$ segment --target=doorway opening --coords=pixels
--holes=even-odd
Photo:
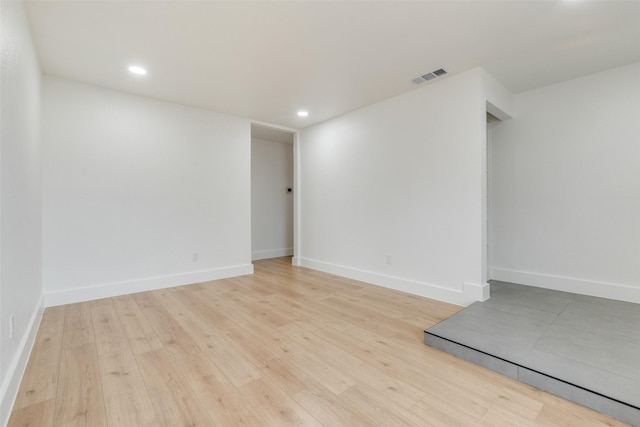
[[[491,189],[492,184],[491,177],[491,130],[501,122],[501,120],[492,114],[488,112],[486,114],[486,196],[486,217],[485,221],[486,233],[485,247],[486,253],[486,263],[487,274],[486,279],[487,281],[491,279],[491,250],[492,246],[491,239],[491,215],[492,211],[491,194],[492,190]]]
[[[491,166],[492,150],[491,138],[493,130],[504,121],[512,118],[503,111],[488,101],[486,103],[486,119],[484,155],[483,163],[482,186],[483,190],[482,205],[482,265],[482,284],[490,283],[491,278],[491,251],[493,246],[492,237],[492,187],[495,183],[492,180]],[[487,299],[490,294],[490,288],[485,296]]]
[[[251,129],[251,255],[252,260],[289,256],[294,256],[294,224],[295,188],[294,145],[296,137],[295,131],[252,122]]]

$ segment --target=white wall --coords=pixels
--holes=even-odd
[[[49,77],[43,78],[43,247],[44,287],[47,306],[180,284],[190,283],[253,272],[250,262],[250,124],[247,120]]]
[[[516,95],[514,99],[514,119],[499,124],[491,130],[492,171],[491,278],[631,301],[640,302],[640,62],[631,65]]]
[[[422,88],[305,129],[300,133],[301,191],[301,223],[302,237],[300,259],[302,265],[462,305],[487,296],[488,288],[483,281],[483,215],[485,192],[482,181],[485,170],[485,118],[487,97],[494,97],[495,88],[485,87],[485,80],[493,82],[483,70],[477,69],[430,83]]]
[[[0,160],[1,164],[0,235],[0,318],[1,322],[0,341],[0,426],[6,423],[31,349],[42,311],[41,175],[39,130],[40,126],[40,70],[22,3],[2,1],[0,5],[1,9],[0,37],[1,83],[1,137]],[[13,338],[9,339],[9,317],[15,315],[15,332]]]
[[[252,194],[251,198],[252,238],[252,259],[261,259],[282,256],[293,255],[293,193],[287,193],[287,188],[293,188],[293,144],[256,139],[252,139],[251,152],[251,176]]]

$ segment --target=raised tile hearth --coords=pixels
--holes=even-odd
[[[473,304],[425,331],[424,343],[518,380],[576,402],[634,425],[640,426],[640,305],[631,303],[503,282],[491,281],[491,299]]]

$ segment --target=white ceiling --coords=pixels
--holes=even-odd
[[[413,77],[443,67],[453,74],[481,65],[514,93],[640,61],[640,1],[427,1],[399,2],[327,1],[309,2],[173,1],[28,1],[26,6],[43,71],[48,74],[293,128],[301,128],[416,88],[410,83]],[[150,72],[145,78],[130,76],[125,69],[131,63],[144,65]],[[295,112],[301,108],[310,111],[307,118],[298,118]]]

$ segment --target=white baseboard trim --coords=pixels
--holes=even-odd
[[[630,302],[636,303],[640,303],[640,287],[634,287],[611,283],[593,281],[560,276],[528,272],[499,268],[490,268],[490,279],[562,291]]]
[[[463,293],[470,298],[475,301],[485,301],[489,299],[490,295],[490,286],[488,282],[483,285],[476,284],[474,283],[464,282]]]
[[[250,274],[254,271],[252,264],[240,265],[178,274],[103,284],[80,288],[67,289],[45,293],[45,306],[48,307],[86,301],[159,289],[196,283]]]
[[[295,266],[302,266],[301,262],[301,258],[297,257],[294,255],[292,259],[292,265]]]
[[[422,282],[415,281],[368,271],[300,257],[299,261],[301,266],[352,279],[416,295],[463,306],[466,306],[478,300],[475,296],[484,294],[484,292],[488,293],[488,284],[485,286],[465,283],[463,290],[457,290]]]
[[[294,252],[292,248],[285,248],[283,249],[265,250],[252,252],[252,260],[256,260],[273,258],[280,257],[288,256],[292,256]]]
[[[32,315],[12,361],[2,382],[0,390],[0,426],[6,426],[19,389],[35,340],[44,309],[44,298],[42,295]]]

